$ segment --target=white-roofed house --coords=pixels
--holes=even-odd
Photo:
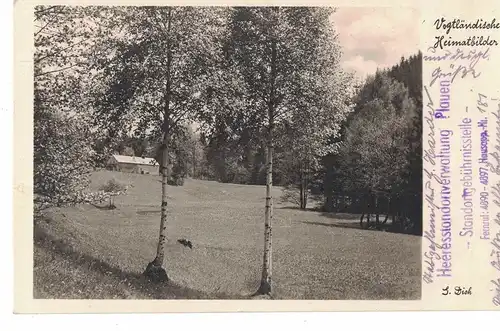
[[[132,173],[147,174],[159,174],[159,164],[155,159],[151,158],[131,156],[119,155],[111,155],[107,163],[107,168],[110,170],[126,172]]]

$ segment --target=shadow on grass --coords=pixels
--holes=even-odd
[[[321,215],[332,219],[339,220],[355,220],[359,221],[361,214],[348,213],[332,212],[326,212],[322,211],[321,214]]]
[[[152,282],[142,274],[131,272],[127,272],[84,253],[77,252],[70,244],[63,240],[57,239],[49,234],[41,227],[35,224],[34,229],[34,244],[39,247],[50,251],[67,261],[76,268],[81,268],[96,272],[102,275],[102,279],[111,282],[118,284],[123,283],[127,283],[130,291],[143,294],[150,299],[249,299],[243,296],[229,295],[223,293],[209,294],[196,290],[179,286],[171,282],[162,284]],[[54,284],[61,280],[53,279]],[[92,299],[91,293],[87,298]],[[110,293],[111,298],[114,293]]]
[[[363,227],[360,226],[359,222],[342,222],[334,223],[312,222],[303,221],[300,223],[311,225],[323,226],[328,227],[344,228],[364,230],[395,233],[411,235],[419,236],[419,235],[411,232],[402,230],[398,228],[394,227],[390,224],[379,224],[378,227],[373,223],[370,224],[370,227],[365,227],[367,223],[363,223]]]
[[[113,210],[118,208],[113,204],[110,205],[109,203],[103,206],[100,206],[96,204],[92,203],[89,205],[91,205],[97,209],[102,210]]]
[[[143,215],[157,214],[161,213],[161,210],[140,210],[135,212],[138,213],[136,214]]]
[[[302,211],[306,212],[308,211],[313,212],[317,212],[321,211],[321,208],[317,207],[311,207],[304,209],[299,208],[301,207],[293,206],[285,206],[281,207],[274,207],[277,209],[294,210],[298,211]]]
[[[339,220],[358,220],[358,222],[361,215],[361,214],[346,213],[334,212],[325,212],[321,206],[315,207],[311,207],[304,209],[302,209],[296,206],[285,206],[281,207],[274,207],[277,209],[294,210],[298,211],[311,212],[317,212],[321,213],[321,216],[324,216],[332,219]]]

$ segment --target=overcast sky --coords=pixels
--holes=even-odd
[[[377,68],[389,67],[399,62],[401,56],[407,57],[418,52],[419,46],[419,14],[416,9],[391,7],[387,8],[368,8],[339,8],[336,13],[332,15],[331,19],[336,28],[344,53],[342,60],[345,69],[354,70],[361,77],[374,73]]]

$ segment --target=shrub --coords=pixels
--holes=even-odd
[[[100,188],[101,191],[108,193],[116,193],[121,192],[126,190],[126,189],[125,185],[122,184],[113,178],[114,179],[109,180],[106,184],[103,184]]]
[[[126,190],[126,186],[117,181],[114,178],[110,180],[105,184],[100,187],[100,191],[105,193],[107,195],[109,203],[108,208],[109,209],[116,209],[116,206],[114,202],[114,196],[119,195],[125,192]]]
[[[91,158],[93,152],[88,142],[86,125],[81,121],[61,113],[49,110],[36,103],[35,104],[34,133],[34,197],[35,209],[54,205],[75,204],[90,198],[85,191],[88,186],[92,169]]]
[[[283,203],[292,203],[292,204],[300,206],[300,195],[298,189],[295,188],[291,186],[285,186],[282,191],[283,192],[279,200]]]
[[[183,186],[185,178],[181,175],[173,173],[167,180],[168,185],[175,186]]]

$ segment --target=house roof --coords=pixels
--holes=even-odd
[[[154,166],[158,165],[158,164],[155,159],[151,158],[141,157],[130,156],[120,155],[112,155],[113,158],[119,163],[137,164],[140,165],[154,165]]]

